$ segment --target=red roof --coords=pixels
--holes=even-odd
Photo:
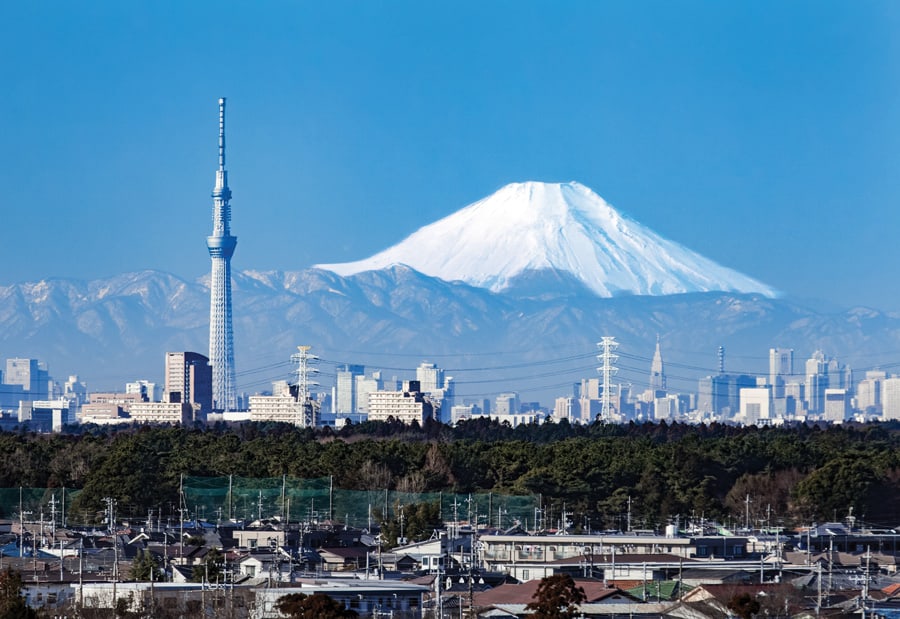
[[[474,600],[476,606],[484,607],[505,604],[529,604],[532,600],[542,580],[532,580],[518,584],[504,584],[489,590],[476,594]],[[586,596],[586,602],[596,602],[616,594],[623,594],[619,589],[609,588],[601,581],[586,579],[575,579],[576,585],[583,588]]]

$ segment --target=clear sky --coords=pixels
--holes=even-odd
[[[216,162],[217,98],[227,96],[228,166],[233,197],[233,231],[239,238],[233,268],[296,270],[316,264],[361,259],[514,180],[580,181],[634,218],[675,241],[796,297],[900,311],[900,286],[895,278],[900,252],[900,3],[893,1],[627,1],[273,2],[139,1],[31,2],[5,2],[0,9],[0,180],[0,285],[51,277],[88,279],[152,267],[192,279],[210,270],[205,237],[211,230],[211,197]]]

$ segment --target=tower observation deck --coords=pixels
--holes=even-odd
[[[212,409],[220,411],[232,411],[237,409],[232,320],[231,270],[230,261],[237,243],[237,238],[230,232],[231,209],[230,204],[231,192],[228,186],[225,164],[225,98],[220,98],[219,103],[219,124],[218,165],[213,193],[213,232],[207,239],[207,245],[211,259],[209,360],[212,368]]]

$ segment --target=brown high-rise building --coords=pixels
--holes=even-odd
[[[212,368],[207,357],[201,354],[193,352],[170,352],[166,353],[165,400],[172,403],[191,403],[195,409],[199,409],[201,418],[206,416],[212,410]],[[195,413],[195,419],[199,417]]]

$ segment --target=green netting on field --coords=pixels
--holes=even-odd
[[[232,519],[286,518],[292,521],[316,522],[326,520],[334,520],[356,527],[365,527],[371,522],[386,518],[396,518],[401,506],[422,503],[440,504],[443,520],[506,528],[518,523],[526,524],[533,521],[538,502],[537,496],[504,495],[493,493],[463,494],[437,493],[410,493],[381,490],[348,490],[332,488],[329,478],[304,479],[291,477],[249,478],[236,477],[185,477],[183,481],[184,496],[187,509],[196,516],[211,519]]]
[[[53,518],[61,524],[68,515],[69,504],[80,494],[80,490],[57,488],[0,488],[0,519],[16,519],[23,518],[29,521],[38,521],[43,515],[43,519],[48,522]]]

